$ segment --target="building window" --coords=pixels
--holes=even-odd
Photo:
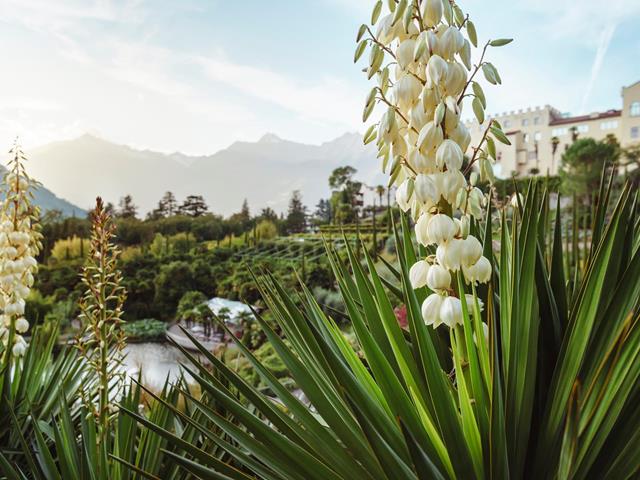
[[[506,129],[507,128],[511,126],[511,121],[509,120],[504,120],[503,125]]]
[[[630,134],[631,138],[635,139],[640,138],[640,127],[635,126],[637,127],[632,127],[631,130]]]
[[[523,138],[524,142],[528,143],[530,138],[530,135],[528,134],[524,134]]]
[[[600,124],[601,130],[609,130],[616,129],[618,126],[618,121],[614,120],[609,120],[611,121],[605,121]]]
[[[552,130],[552,135],[555,136],[561,136],[566,134],[567,132],[567,128],[557,128]]]
[[[580,133],[587,133],[589,130],[589,126],[585,124],[581,125],[578,125],[577,127],[577,131]]]
[[[527,155],[528,156],[528,160],[533,160],[537,159],[537,151],[529,151]]]
[[[522,119],[522,126],[528,126],[529,124],[529,119]]]
[[[534,125],[536,125],[540,124],[540,117],[536,117],[538,116],[534,117],[533,121]]]
[[[635,117],[636,116],[640,116],[640,102],[636,101],[634,102],[632,102],[630,108],[630,115]]]
[[[535,132],[534,135],[534,140],[536,141],[540,141],[541,139],[541,132]]]

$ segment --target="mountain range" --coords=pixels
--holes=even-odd
[[[59,210],[64,216],[69,217],[73,216],[80,217],[84,217],[87,215],[87,211],[58,196],[43,186],[35,189],[33,202],[40,207],[43,212],[51,210]],[[0,164],[0,178],[4,177],[7,171],[6,167]],[[30,165],[26,165],[30,173]]]
[[[266,134],[256,142],[236,142],[212,155],[191,156],[180,153],[167,154],[115,144],[87,133],[76,139],[52,143],[28,152],[30,174],[59,195],[86,209],[90,209],[97,195],[116,204],[121,197],[130,193],[141,214],[153,210],[165,191],[172,191],[179,201],[192,194],[204,196],[211,211],[226,215],[238,211],[245,197],[254,213],[267,205],[277,212],[284,212],[292,192],[300,189],[305,204],[311,208],[321,199],[329,195],[328,178],[335,167],[350,165],[358,170],[356,178],[366,184],[375,185],[384,181],[374,147],[363,145],[361,134],[347,133],[333,140],[319,145],[311,145],[285,140],[273,134]]]

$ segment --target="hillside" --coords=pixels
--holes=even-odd
[[[58,196],[48,189],[43,186],[35,191],[34,198],[35,204],[39,206],[43,212],[51,210],[57,210],[61,212],[63,216],[72,217],[70,216],[83,217],[87,215],[87,211]],[[4,177],[7,171],[5,166],[0,165],[0,178]]]
[[[312,208],[322,198],[328,195],[327,179],[333,168],[344,165],[350,165],[358,169],[358,178],[368,184],[379,183],[383,180],[376,165],[374,150],[363,146],[360,134],[348,133],[332,141],[317,145],[310,145],[284,140],[272,134],[266,134],[256,142],[235,142],[227,148],[211,155],[195,157],[177,153],[167,154],[118,145],[90,135],[85,135],[73,140],[53,143],[30,152],[30,172],[50,188],[79,205],[89,207],[97,194],[115,203],[126,194],[131,194],[142,213],[151,210],[165,191],[171,190],[179,200],[190,194],[202,194],[215,213],[229,214],[238,210],[244,198],[248,199],[251,208],[257,209],[269,206],[278,211],[284,211],[291,192],[296,189],[302,190],[305,204]]]

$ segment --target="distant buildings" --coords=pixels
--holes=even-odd
[[[498,120],[511,142],[510,147],[496,142],[497,161],[495,165],[495,175],[504,178],[515,174],[526,175],[536,172],[555,174],[558,170],[563,152],[568,148],[575,133],[581,138],[589,137],[599,140],[603,139],[609,134],[614,134],[623,148],[640,142],[640,81],[622,89],[622,110],[617,109],[571,117],[548,105],[531,109],[515,111],[490,117]],[[465,122],[472,136],[472,145],[477,145],[484,131],[485,124],[481,125],[475,120]],[[557,138],[557,144],[554,149],[553,137]]]

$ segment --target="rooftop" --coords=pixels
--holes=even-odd
[[[621,110],[612,109],[604,112],[597,112],[586,115],[577,116],[569,117],[559,117],[552,119],[549,123],[550,126],[561,125],[579,122],[589,121],[622,116],[621,115]]]

